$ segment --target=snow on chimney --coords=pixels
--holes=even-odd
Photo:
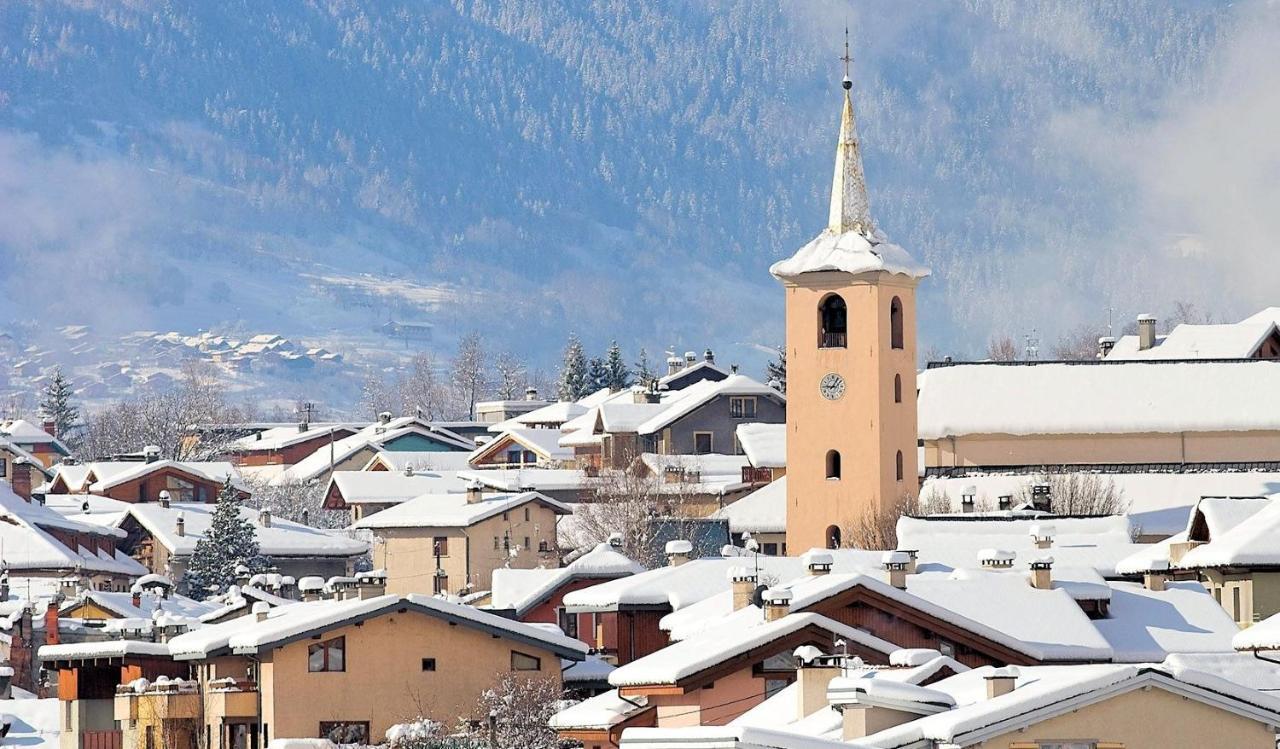
[[[1033,588],[1040,590],[1048,590],[1052,589],[1052,575],[1051,571],[1054,559],[1052,557],[1044,556],[1032,560],[1030,564],[1031,576],[1031,584]]]
[[[987,696],[988,700],[1014,691],[1019,673],[1018,668],[1011,666],[1006,666],[992,671],[989,675],[985,676]]]
[[[790,612],[790,606],[793,595],[791,590],[784,588],[770,588],[763,593],[765,621],[772,622],[787,616]]]
[[[732,603],[734,611],[740,610],[752,604],[758,579],[754,571],[746,567],[740,566],[733,566],[728,572],[731,583],[732,593]]]
[[[392,418],[392,414],[388,411],[385,411],[378,414],[378,419],[380,424],[384,426],[388,425]]]
[[[710,364],[715,364],[715,357],[714,353],[712,349],[709,348],[704,351],[704,361]]]
[[[1014,552],[1005,550],[990,548],[979,550],[978,557],[982,568],[994,570],[1007,570],[1012,568],[1016,555]]]
[[[1103,336],[1098,339],[1098,358],[1106,358],[1108,354],[1112,351],[1116,342],[1116,338],[1109,336]]]
[[[885,582],[898,589],[905,590],[907,586],[906,581],[908,567],[911,563],[911,557],[906,551],[886,551],[882,556],[882,565],[885,572]]]
[[[169,508],[171,504],[171,493],[167,490],[163,490],[158,494],[159,503],[162,508]]]
[[[153,445],[148,445],[143,448],[144,459],[146,463],[153,463],[159,461],[161,451],[159,446]]]
[[[1154,592],[1161,592],[1166,590],[1170,565],[1168,559],[1156,559],[1149,562],[1147,571],[1144,574],[1144,587]]]
[[[56,438],[58,437],[56,421],[51,419],[45,419],[42,425],[44,431],[51,436]]]
[[[673,567],[681,565],[689,561],[692,551],[692,544],[686,540],[678,539],[667,542],[665,546],[665,553],[668,559],[669,565]]]
[[[976,501],[977,487],[973,485],[969,485],[964,488],[961,493],[961,509],[963,513],[973,513],[976,509]]]
[[[525,389],[525,401],[538,401],[538,392],[536,387],[530,386]]]
[[[478,479],[473,479],[466,485],[466,500],[467,504],[474,504],[480,502],[482,498],[483,483]]]
[[[1048,549],[1053,547],[1053,540],[1056,535],[1056,528],[1051,524],[1033,524],[1029,530],[1037,549]]]
[[[185,519],[183,514],[179,513],[175,522],[175,532],[178,537],[185,537]]]
[[[263,601],[256,601],[251,608],[251,613],[254,615],[257,622],[262,622],[267,619],[271,608],[269,604]]]
[[[800,556],[802,563],[810,576],[818,576],[830,574],[833,564],[833,559],[830,553],[823,551],[812,550]]]
[[[1141,351],[1147,351],[1154,347],[1156,342],[1156,325],[1157,319],[1154,315],[1148,314],[1142,314],[1137,317],[1138,335],[1138,349]]]

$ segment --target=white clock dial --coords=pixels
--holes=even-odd
[[[841,375],[834,373],[828,373],[822,379],[820,383],[820,392],[823,397],[829,400],[836,400],[842,397],[845,390],[845,383],[844,379]]]

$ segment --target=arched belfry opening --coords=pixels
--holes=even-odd
[[[903,308],[902,303],[899,297],[895,296],[891,301],[890,306],[890,318],[891,348],[900,350],[904,348],[903,317]]]
[[[838,450],[829,450],[826,455],[826,479],[839,479],[841,476],[841,456]]]
[[[840,528],[835,525],[830,525],[826,530],[826,548],[831,549],[836,549],[841,548],[842,541]]]
[[[847,348],[847,306],[844,299],[839,294],[828,294],[819,305],[819,323],[820,331],[819,348]]]

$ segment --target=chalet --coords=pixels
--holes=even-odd
[[[558,467],[573,460],[573,449],[561,447],[559,443],[560,434],[558,430],[533,428],[513,428],[504,431],[476,449],[470,456],[470,464],[476,468],[498,467],[505,468],[544,467]]]
[[[776,390],[743,375],[734,374],[720,380],[704,380],[675,391],[635,389],[629,400],[616,397],[594,406],[584,416],[567,423],[559,444],[572,447],[579,462],[595,468],[627,468],[642,452],[670,455],[728,454],[741,452],[736,435],[737,425],[747,423],[783,423],[785,419],[785,397]]]
[[[502,568],[533,568],[557,562],[556,527],[558,516],[571,514],[570,508],[534,491],[509,494],[484,494],[479,483],[472,482],[464,493],[424,495],[361,519],[352,527],[374,531],[380,540],[372,549],[374,566],[386,570],[388,591],[399,593],[457,593],[489,590],[493,571]]]
[[[539,627],[515,622],[462,605],[431,597],[384,595],[362,588],[359,596],[342,600],[317,600],[269,609],[257,607],[247,615],[212,625],[190,624],[189,629],[162,642],[126,640],[45,646],[38,653],[48,668],[57,669],[65,747],[78,747],[83,735],[123,749],[208,746],[228,748],[265,745],[273,736],[325,738],[345,744],[368,744],[380,739],[391,726],[421,713],[483,719],[474,712],[481,696],[505,672],[559,680],[562,660],[582,661],[587,651],[581,643]]]
[[[352,425],[338,424],[313,424],[303,421],[295,426],[277,427],[259,431],[235,441],[229,451],[232,462],[240,466],[293,465],[327,445],[355,434],[358,428]]]
[[[197,543],[207,535],[216,505],[207,503],[132,503],[114,526],[128,535],[120,546],[150,572],[167,574],[179,583]],[[253,524],[261,555],[268,559],[278,573],[298,578],[309,575],[344,576],[352,574],[356,561],[369,550],[366,543],[341,535],[271,516],[269,511],[255,509],[242,505],[239,510],[244,518]]]
[[[311,454],[287,468],[271,481],[277,485],[298,482],[327,481],[331,472],[363,469],[379,452],[471,452],[475,447],[474,443],[443,428],[410,416],[394,418],[388,413],[382,413],[378,421],[348,437],[332,442],[326,442]]]
[[[58,467],[46,490],[51,494],[92,494],[131,503],[160,502],[162,491],[173,502],[215,502],[226,481],[231,480],[242,500],[251,496],[234,465],[224,462],[203,462],[160,460],[152,455],[145,461],[108,461]]]
[[[507,612],[517,621],[555,624],[568,636],[603,645],[596,650],[607,654],[616,652],[616,625],[611,614],[576,614],[568,612],[563,604],[564,596],[572,591],[643,572],[643,566],[623,554],[618,543],[605,542],[600,544],[563,567],[523,569],[505,568],[493,570],[489,608]]]
[[[324,507],[330,510],[350,512],[353,523],[373,514],[423,495],[465,491],[467,480],[458,477],[457,471],[437,472],[408,469],[394,472],[384,470],[340,471],[331,474],[325,496]]]
[[[66,456],[70,455],[69,447],[56,435],[56,427],[52,421],[46,422],[42,427],[22,419],[0,422],[0,438],[20,449],[36,457],[45,468],[49,468]]]

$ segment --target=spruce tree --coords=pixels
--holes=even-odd
[[[618,343],[614,339],[608,349],[605,362],[606,378],[606,385],[613,391],[620,391],[631,386],[631,372],[624,360]]]
[[[580,341],[576,335],[571,334],[564,353],[564,357],[558,387],[558,397],[564,401],[577,401],[589,392],[587,361]]]
[[[208,532],[198,541],[189,561],[184,580],[189,595],[200,599],[214,591],[225,591],[236,579],[236,568],[242,564],[254,572],[262,571],[268,564],[261,556],[254,526],[241,512],[241,506],[237,491],[228,477],[219,494],[216,507],[212,515]]]
[[[787,381],[786,362],[786,354],[784,346],[776,349],[777,358],[773,361],[768,362],[766,368],[766,381],[770,383],[777,382],[779,391],[785,394]]]
[[[604,358],[599,357],[592,357],[589,362],[587,379],[588,385],[587,393],[594,392],[600,389],[608,386],[608,374]]]
[[[639,351],[638,359],[633,366],[635,378],[638,383],[647,387],[652,380],[656,379],[657,375],[653,370],[651,362],[649,360],[646,349],[642,347]]]
[[[71,403],[72,389],[70,383],[63,374],[59,365],[54,370],[50,381],[43,391],[39,406],[41,415],[44,419],[54,422],[58,436],[67,439],[72,439],[79,424],[79,409]]]

